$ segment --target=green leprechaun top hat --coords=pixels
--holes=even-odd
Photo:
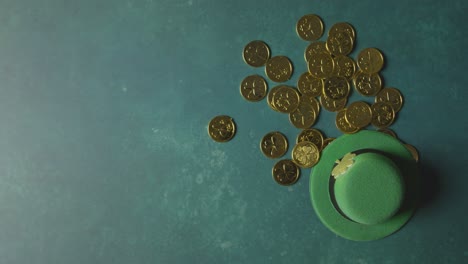
[[[341,136],[332,142],[323,150],[321,159],[312,172],[310,179],[310,193],[313,206],[319,218],[325,226],[338,235],[351,240],[362,241],[376,240],[387,236],[399,230],[411,217],[418,203],[419,191],[418,187],[419,175],[418,165],[409,151],[399,140],[381,132],[363,130],[355,134]]]

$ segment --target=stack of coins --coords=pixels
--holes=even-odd
[[[395,133],[387,128],[392,125],[403,104],[403,97],[397,88],[382,88],[382,79],[380,72],[384,65],[384,56],[377,48],[366,48],[359,52],[355,60],[348,55],[355,49],[356,33],[352,25],[345,22],[336,23],[329,30],[325,41],[319,40],[324,34],[324,26],[321,18],[313,13],[302,17],[297,21],[296,30],[299,37],[309,42],[303,54],[309,70],[299,75],[296,87],[280,84],[291,79],[293,72],[293,65],[288,57],[281,55],[271,57],[270,47],[262,40],[253,40],[244,47],[243,56],[245,63],[253,67],[265,67],[265,75],[271,81],[278,84],[269,90],[267,80],[259,75],[250,75],[241,80],[240,93],[246,101],[257,102],[266,97],[268,106],[274,111],[287,114],[292,125],[301,130],[297,137],[290,159],[283,159],[275,164],[272,171],[274,180],[282,185],[293,185],[300,176],[300,168],[311,168],[319,161],[321,152],[335,138],[325,138],[320,130],[313,128],[322,108],[331,112],[336,112],[335,123],[339,131],[348,134],[354,133],[371,125],[377,128],[383,133],[396,137]],[[288,150],[288,140],[281,132],[275,131],[266,134],[260,141],[260,149],[266,157],[274,159],[284,156]],[[235,134],[235,125],[231,117],[218,116],[211,121],[208,128],[209,134],[216,142],[228,142]],[[363,97],[374,97],[372,104],[362,101],[348,102],[352,87]],[[405,144],[415,159],[419,159],[417,151],[413,146]]]

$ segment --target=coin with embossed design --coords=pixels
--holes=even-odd
[[[349,83],[345,77],[333,76],[330,77],[325,79],[323,83],[324,83],[323,94],[327,97],[336,100],[345,98],[349,95],[350,89]]]
[[[270,50],[266,43],[262,41],[258,40],[256,40],[249,43],[244,47],[243,54],[243,58],[246,63],[251,66],[256,67],[264,66],[270,57]]]
[[[377,73],[369,74],[365,73],[362,71],[358,71],[354,77],[353,81],[355,87],[358,92],[359,93],[364,96],[374,96],[378,94],[382,87],[382,81],[380,75]]]
[[[228,116],[222,115],[221,116],[217,116],[212,119],[209,123],[208,128],[208,133],[211,138],[215,141],[220,142],[226,142],[231,140],[234,136],[236,131],[236,127],[234,122],[232,118]]]
[[[322,79],[326,78],[332,75],[334,68],[334,63],[333,59],[330,54],[324,53],[320,53],[311,57],[308,62],[308,69],[312,76]]]
[[[245,78],[241,83],[240,88],[240,92],[243,97],[247,100],[252,102],[256,102],[261,100],[266,96],[267,92],[268,89],[267,84],[264,78],[258,75],[250,75]]]
[[[372,125],[378,128],[384,128],[390,126],[393,122],[395,118],[395,113],[392,107],[389,103],[385,102],[379,102],[375,103],[371,106],[372,110]]]
[[[375,102],[386,102],[390,104],[396,113],[397,112],[401,109],[401,108],[403,104],[403,98],[399,90],[395,88],[384,88],[377,94],[375,98]]]
[[[334,74],[338,76],[348,78],[346,79],[351,79],[354,75],[356,67],[355,63],[353,59],[347,56],[341,55],[334,57]]]
[[[352,125],[359,128],[363,128],[370,124],[372,119],[372,111],[370,106],[366,103],[362,101],[358,101],[350,104],[347,108],[345,115],[346,120]]]
[[[296,143],[307,141],[314,143],[320,150],[323,147],[324,139],[323,135],[320,130],[312,128],[309,129],[306,129],[302,130],[298,136],[297,135]]]
[[[307,95],[305,94],[315,97],[320,96],[322,92],[323,88],[323,84],[322,79],[317,78],[313,76],[308,72],[304,72],[299,78],[297,84],[298,89],[302,95]]]
[[[354,47],[354,43],[352,37],[345,32],[338,32],[328,36],[326,43],[326,47],[329,52],[333,55],[335,56],[342,55],[348,55],[352,51]]]
[[[288,142],[285,136],[281,133],[277,131],[267,133],[262,139],[260,143],[260,148],[262,152],[266,157],[271,158],[278,158],[282,156],[287,152],[288,146]]]
[[[278,112],[278,111],[274,105],[273,102],[273,97],[276,92],[282,87],[285,85],[279,85],[274,87],[268,92],[267,99],[267,104],[271,107],[269,108],[273,109],[273,110]]]
[[[304,16],[299,19],[296,25],[296,29],[298,36],[304,40],[309,41],[311,41],[318,40],[323,34],[324,26],[323,28],[323,23],[320,17],[314,14],[310,14]]]
[[[341,98],[343,99],[334,100],[330,98],[323,95],[320,98],[320,103],[325,110],[332,112],[336,112],[343,109],[346,106],[347,102],[347,97]]]
[[[317,164],[320,158],[320,151],[318,147],[313,143],[308,141],[303,141],[305,142],[300,142],[295,145],[292,151],[292,158],[293,162],[297,164],[299,167],[306,168],[310,168]]]
[[[379,72],[382,68],[384,64],[384,58],[382,54],[378,49],[374,48],[366,48],[359,53],[357,57],[357,64],[362,71],[369,74],[375,73]]]
[[[315,41],[308,45],[305,51],[304,56],[306,62],[308,62],[312,56],[322,53],[329,53],[329,52],[326,47],[326,43],[322,41]]]
[[[299,105],[300,99],[299,94],[296,89],[286,86],[281,86],[275,93],[272,98],[272,103],[277,111],[284,113],[291,113],[296,110]]]
[[[310,100],[308,96],[301,96],[300,98],[300,102],[296,110],[289,114],[289,119],[292,124],[297,128],[303,129],[311,127],[315,122],[318,114],[315,110],[313,105],[310,102]],[[311,97],[314,99],[316,98]]]
[[[352,39],[354,43],[355,37],[355,31],[353,27],[353,26],[346,22],[338,22],[340,23],[333,24],[328,33],[329,36],[332,35],[342,32],[344,32],[348,34]]]
[[[266,74],[272,81],[277,82],[284,82],[290,79],[292,75],[293,71],[293,67],[291,61],[285,56],[275,56],[268,60],[266,64],[265,71]]]
[[[337,112],[335,123],[338,129],[342,132],[348,134],[357,133],[355,132],[359,131],[359,128],[354,126],[347,121],[345,117],[346,112],[346,108]]]
[[[296,183],[299,178],[300,174],[300,170],[298,166],[291,160],[287,159],[283,160],[281,160],[277,162],[274,166],[272,170],[272,174],[273,178],[278,184],[286,186]]]

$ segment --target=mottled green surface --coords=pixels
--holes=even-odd
[[[173,0],[41,0],[0,0],[0,263],[12,264],[37,263],[45,264],[66,263],[460,263],[468,262],[468,178],[464,169],[468,161],[467,83],[467,1],[402,0],[388,1],[316,1],[294,0],[283,1]],[[302,53],[307,44],[297,37],[294,29],[296,20],[305,13],[316,13],[322,16],[327,27],[338,21],[350,21],[357,30],[357,48],[376,46],[385,52],[387,66],[383,73],[386,85],[399,87],[405,96],[405,105],[393,128],[402,139],[420,149],[427,198],[424,205],[401,231],[383,240],[367,243],[358,243],[339,238],[325,228],[315,215],[309,200],[307,171],[295,186],[281,187],[271,179],[270,170],[275,161],[264,158],[258,148],[259,139],[270,130],[280,130],[293,141],[298,130],[290,126],[286,117],[267,109],[266,102],[248,103],[239,96],[238,83],[248,74],[263,73],[244,64],[241,57],[242,47],[252,39],[262,39],[270,45],[273,53],[289,56],[295,65],[294,81],[306,69]],[[212,116],[223,113],[233,116],[238,124],[238,134],[230,143],[218,144],[208,138],[205,127]],[[331,114],[323,112],[317,125],[329,136],[338,136]]]

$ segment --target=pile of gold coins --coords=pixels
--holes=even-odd
[[[355,133],[371,124],[382,132],[396,137],[395,133],[387,128],[393,123],[403,104],[403,98],[398,88],[382,88],[382,79],[379,73],[384,65],[384,56],[377,48],[366,48],[358,53],[356,60],[348,56],[353,51],[356,38],[355,30],[349,23],[343,22],[335,24],[330,28],[326,41],[319,41],[325,30],[320,16],[309,14],[300,18],[296,25],[297,34],[302,39],[311,43],[305,49],[304,57],[309,70],[299,76],[297,83],[297,88],[280,84],[269,90],[267,82],[261,75],[249,75],[241,81],[240,90],[242,97],[251,102],[257,102],[267,97],[267,103],[272,110],[289,115],[290,124],[302,130],[297,137],[291,159],[281,160],[274,165],[272,172],[274,180],[282,185],[293,185],[300,176],[300,168],[311,168],[319,161],[321,152],[334,138],[325,138],[320,130],[312,127],[318,118],[321,108],[331,112],[336,112],[335,124],[340,131],[347,134]],[[281,83],[290,80],[293,74],[293,65],[287,56],[271,56],[270,48],[264,41],[256,40],[247,44],[243,51],[243,60],[252,67],[265,67],[265,74],[272,82]],[[288,140],[281,132],[275,131],[267,134],[261,139],[260,148],[265,156],[273,159],[282,157],[288,151]],[[236,126],[232,118],[227,116],[217,116],[209,122],[208,133],[216,142],[228,142],[235,134]],[[370,105],[362,100],[347,104],[351,89],[351,83],[359,94],[365,97],[374,97],[374,103]],[[417,150],[409,144],[405,144],[415,159],[419,159]]]

